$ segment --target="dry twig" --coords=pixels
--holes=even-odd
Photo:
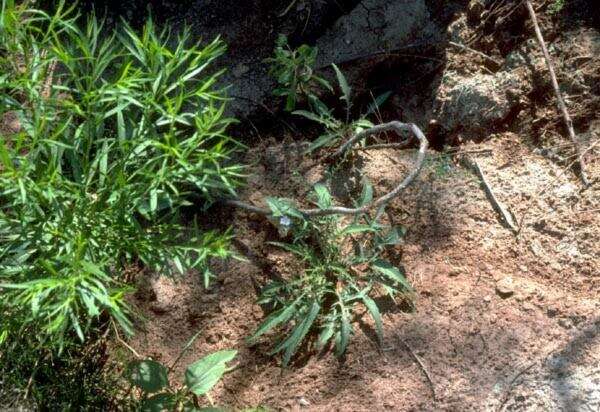
[[[324,216],[334,214],[353,215],[365,213],[374,208],[381,210],[386,205],[395,198],[414,181],[422,169],[428,144],[426,137],[418,127],[414,124],[408,124],[397,121],[381,124],[365,130],[355,135],[340,147],[331,157],[340,157],[350,150],[355,143],[372,135],[387,131],[393,130],[397,132],[406,131],[410,131],[416,136],[420,143],[416,160],[412,169],[409,173],[392,191],[361,207],[355,208],[350,208],[338,206],[322,209],[316,208],[299,210],[299,212],[308,217]],[[238,200],[224,200],[225,204],[243,209],[247,211],[264,215],[271,215],[272,213],[270,209],[258,207]]]
[[[535,364],[536,366],[536,362],[533,362],[515,374],[516,375],[512,378],[507,387],[505,396],[503,398],[498,409],[499,412],[503,409],[505,405],[508,401],[514,384],[520,376],[521,376],[526,372],[530,370]]]
[[[432,395],[434,402],[437,401],[437,398],[435,390],[435,386],[431,377],[427,369],[423,363],[420,359],[414,352],[410,346],[396,333],[397,338],[410,354],[411,356],[419,366],[424,374],[429,384]]]
[[[501,66],[501,62],[489,56],[484,53],[474,49],[468,46],[451,41],[450,40],[449,44],[455,47],[459,48],[463,50],[469,51],[491,62],[497,66],[499,67]]]
[[[462,159],[466,166],[473,170],[478,176],[483,186],[487,196],[494,209],[501,217],[504,224],[515,233],[518,233],[518,228],[512,216],[500,202],[496,197],[491,187],[488,183],[483,172],[478,163],[467,156],[464,155]]]
[[[550,75],[551,81],[557,100],[558,107],[561,112],[570,138],[575,146],[577,152],[580,175],[582,181],[587,188],[590,183],[585,170],[585,165],[583,157],[583,152],[575,133],[571,117],[568,112],[561,93],[559,87],[553,65],[543,37],[538,23],[534,8],[529,0],[524,0],[530,15],[538,41],[542,50],[547,67]]]
[[[133,354],[136,358],[141,359],[143,358],[137,351],[121,338],[117,328],[113,321],[111,319],[111,324],[114,330],[116,340]]]

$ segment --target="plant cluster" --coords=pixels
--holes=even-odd
[[[244,169],[230,158],[240,145],[225,133],[232,120],[225,117],[225,95],[215,86],[220,74],[210,66],[226,49],[219,39],[205,45],[191,43],[187,30],[177,36],[156,29],[150,20],[139,34],[125,23],[115,31],[94,16],[83,22],[66,0],[58,0],[53,14],[28,7],[28,2],[0,0],[0,120],[7,116],[18,119],[18,128],[0,135],[0,385],[15,386],[40,404],[63,410],[94,402],[86,397],[101,376],[84,373],[89,366],[101,363],[103,343],[110,331],[133,333],[132,310],[125,299],[131,285],[128,269],[137,265],[154,272],[173,275],[199,270],[207,288],[211,279],[210,259],[232,257],[228,244],[232,233],[203,230],[196,221],[182,223],[181,209],[192,204],[203,209],[225,196],[234,196]],[[300,269],[289,278],[268,282],[258,301],[274,309],[249,339],[250,343],[275,330],[280,338],[271,353],[282,353],[285,366],[303,344],[309,343],[319,350],[333,346],[337,355],[344,354],[353,333],[353,324],[363,306],[373,319],[378,338],[383,339],[382,317],[374,296],[381,294],[408,297],[412,290],[401,269],[386,260],[388,249],[402,240],[404,228],[379,223],[383,205],[373,218],[365,209],[373,200],[373,188],[364,179],[362,194],[354,202],[365,210],[349,219],[330,213],[309,217],[288,200],[269,198],[270,215],[287,241],[271,243],[294,256]],[[326,132],[310,145],[309,151],[335,145],[374,125],[367,119],[390,94],[380,95],[358,119],[352,119],[352,90],[340,69],[333,65],[345,112],[342,120],[313,93],[319,86],[333,92],[333,87],[314,72],[317,49],[305,45],[293,50],[281,36],[277,43],[271,71],[281,85],[274,93],[286,99],[286,110],[293,111],[302,100],[307,108],[292,112],[321,124]],[[227,370],[237,352],[222,350],[188,366],[181,388],[169,384],[170,369],[152,359],[131,362],[126,377],[141,396],[142,410],[193,410]],[[334,202],[325,184],[314,186],[314,202],[321,211],[330,208]],[[61,385],[61,375],[68,382],[87,381],[81,385]]]
[[[352,90],[344,74],[336,65],[332,64],[340,93],[339,99],[343,102],[344,110],[344,115],[341,120],[335,115],[334,110],[328,107],[314,92],[316,86],[321,86],[333,93],[334,89],[327,80],[316,75],[314,66],[318,48],[303,45],[296,49],[290,49],[287,43],[287,38],[282,35],[278,40],[275,50],[275,56],[267,61],[272,62],[271,73],[275,75],[280,86],[272,92],[277,96],[287,96],[285,109],[293,114],[306,118],[320,124],[326,130],[309,147],[308,151],[311,152],[320,148],[332,146],[349,136],[358,133],[367,128],[373,127],[373,123],[366,118],[373,113],[389,98],[391,92],[386,92],[378,96],[356,120],[351,119],[353,104]],[[294,110],[299,99],[306,99],[308,109]]]
[[[270,73],[277,81],[279,85],[273,92],[274,95],[285,98],[285,110],[290,111],[294,110],[300,98],[307,96],[314,97],[313,90],[315,86],[322,86],[332,91],[330,84],[324,79],[318,76],[314,72],[314,64],[319,50],[315,47],[311,47],[307,45],[303,45],[296,49],[289,48],[288,41],[286,35],[280,35],[276,42],[276,46],[274,50],[274,57],[267,59],[267,62],[271,64]]]
[[[261,292],[258,302],[274,309],[249,339],[250,344],[273,330],[278,330],[279,340],[270,353],[283,353],[283,366],[288,364],[301,345],[311,342],[318,351],[333,345],[338,356],[345,352],[353,331],[353,322],[358,314],[357,308],[362,305],[373,319],[379,342],[383,342],[383,325],[380,310],[373,297],[383,291],[392,299],[399,294],[406,298],[410,297],[412,289],[402,269],[382,258],[388,248],[398,244],[404,235],[404,228],[396,226],[386,226],[378,222],[386,205],[381,206],[373,218],[367,211],[354,214],[351,223],[333,212],[309,217],[288,200],[267,197],[272,222],[278,227],[280,236],[290,238],[290,242],[271,242],[276,246],[294,255],[301,264],[301,269],[290,278],[270,281]],[[346,78],[339,68],[332,64],[341,94],[340,100],[344,102],[345,117],[342,121],[314,94],[305,91],[308,102],[308,110],[297,110],[292,113],[317,122],[325,128],[325,132],[310,145],[308,151],[335,145],[364,130],[375,126],[367,119],[391,94],[385,93],[374,100],[365,113],[356,120],[351,121],[352,91]],[[316,184],[314,188],[316,206],[322,211],[329,210],[333,205],[332,197],[325,184]],[[367,180],[363,178],[363,190],[355,205],[358,210],[373,202],[373,188]],[[272,60],[289,75],[298,64],[288,53]],[[321,79],[328,89],[333,90],[327,81]]]
[[[0,138],[0,353],[0,368],[11,357],[34,362],[20,365],[33,371],[32,380],[39,365],[53,361],[55,353],[68,350],[92,333],[100,322],[118,324],[127,334],[132,332],[131,311],[124,298],[129,289],[125,273],[129,266],[137,264],[161,273],[183,274],[193,267],[201,272],[207,285],[210,278],[209,259],[231,256],[227,245],[231,234],[202,230],[197,223],[182,224],[180,212],[194,194],[204,207],[223,195],[233,194],[241,179],[242,168],[229,160],[238,145],[224,131],[231,121],[224,116],[225,95],[214,86],[220,73],[206,70],[225,50],[224,44],[218,39],[206,45],[191,43],[186,31],[178,37],[157,30],[149,21],[140,35],[124,23],[122,31],[109,29],[94,16],[84,23],[75,13],[74,6],[60,0],[53,14],[27,7],[27,2],[0,0],[0,118],[10,115],[18,119],[20,129]]]
[[[553,2],[551,2],[549,6],[549,10],[550,14],[556,14],[560,13],[563,9],[565,5],[566,0],[553,0]]]
[[[398,294],[408,297],[412,290],[402,270],[383,258],[387,248],[400,242],[404,234],[403,227],[382,225],[366,213],[355,215],[350,222],[345,222],[338,214],[308,219],[288,201],[269,197],[268,203],[274,217],[279,219],[279,225],[289,230],[290,243],[274,242],[272,244],[295,255],[302,265],[302,269],[289,279],[275,280],[267,284],[261,292],[258,302],[274,309],[248,340],[255,342],[261,335],[278,328],[281,337],[271,353],[283,352],[283,366],[287,365],[304,340],[313,331],[316,335],[315,348],[321,350],[333,343],[336,355],[343,355],[353,332],[352,322],[357,314],[357,308],[361,303],[373,318],[379,340],[383,341],[383,329],[380,311],[373,297],[376,293],[385,292],[393,299]],[[319,183],[314,188],[317,207],[325,209],[332,207],[333,200],[327,188]],[[371,203],[373,196],[372,186],[365,180],[362,193],[357,202],[358,207]]]

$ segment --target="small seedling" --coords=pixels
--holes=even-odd
[[[332,64],[341,94],[340,99],[344,105],[345,119],[341,120],[335,117],[332,109],[328,108],[319,98],[313,95],[308,96],[311,110],[297,110],[292,113],[298,115],[321,124],[325,128],[325,132],[312,142],[308,149],[308,153],[323,147],[329,147],[337,144],[348,136],[359,133],[363,130],[375,126],[367,117],[376,111],[378,107],[384,103],[390,95],[388,91],[374,99],[373,103],[369,105],[366,112],[356,120],[351,121],[351,112],[353,103],[352,90],[345,76],[339,68],[334,64]]]
[[[270,74],[275,77],[279,85],[273,92],[274,95],[284,97],[286,102],[285,107],[286,112],[294,110],[298,101],[302,97],[312,95],[312,90],[315,86],[319,85],[332,91],[332,89],[328,82],[314,73],[314,67],[315,61],[318,51],[317,47],[311,47],[307,45],[303,45],[296,49],[289,48],[287,37],[284,35],[280,35],[277,40],[274,52],[274,57],[267,59],[266,62],[271,63]]]
[[[211,403],[208,392],[219,382],[224,374],[233,369],[226,364],[235,358],[237,351],[233,350],[224,350],[209,355],[189,365],[185,372],[183,386],[173,387],[169,381],[169,369],[159,362],[150,359],[133,361],[128,368],[127,375],[128,381],[142,392],[141,411],[179,411],[196,410],[217,411],[222,409],[213,408],[196,409],[198,403],[195,397],[206,396]]]

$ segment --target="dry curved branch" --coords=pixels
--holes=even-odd
[[[346,142],[334,153],[333,157],[338,157],[346,152],[357,142],[369,136],[383,132],[393,130],[397,132],[406,131],[411,131],[419,141],[419,148],[413,168],[410,172],[392,191],[361,207],[355,208],[349,208],[341,206],[336,206],[323,209],[316,208],[310,209],[302,209],[298,211],[308,217],[313,217],[337,214],[350,215],[354,215],[364,213],[374,208],[380,209],[395,198],[414,181],[422,169],[428,145],[427,139],[423,133],[415,124],[396,121],[381,124],[365,130],[355,135]],[[223,201],[225,204],[243,209],[247,211],[268,216],[272,214],[270,209],[258,207],[238,200],[231,199]]]

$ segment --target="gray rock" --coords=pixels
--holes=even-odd
[[[486,74],[479,74],[469,78],[453,77],[451,73],[445,73],[444,84],[440,89],[437,104],[438,122],[445,129],[450,132],[459,130],[469,135],[478,135],[490,130],[490,126],[497,125],[506,120],[519,104],[522,93],[522,86],[523,79],[518,72],[500,72],[494,75]]]
[[[333,62],[347,61],[378,52],[392,50],[414,43],[432,42],[439,37],[439,30],[432,20],[425,0],[397,0],[392,2],[388,0],[364,0],[347,15],[339,19],[317,42],[320,53],[317,60],[318,66],[325,66]]]

